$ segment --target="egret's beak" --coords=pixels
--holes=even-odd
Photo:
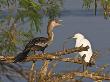
[[[74,37],[72,36],[71,36],[66,39],[72,39]]]
[[[72,36],[67,38],[68,39],[72,39],[70,38],[76,39],[76,37]]]
[[[74,37],[71,37],[75,39],[76,39],[75,35]]]

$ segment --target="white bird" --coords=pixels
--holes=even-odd
[[[90,40],[88,40],[84,37],[85,36],[80,33],[76,33],[72,38],[76,39],[76,42],[75,47],[80,47],[80,46],[84,47],[89,46],[89,47],[88,51],[82,51],[77,53],[83,58],[83,56],[85,56],[84,59],[85,62],[88,63],[90,62],[91,57],[93,54],[90,42],[88,41]]]

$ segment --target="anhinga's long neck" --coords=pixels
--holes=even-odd
[[[53,41],[54,36],[53,29],[51,26],[52,25],[48,25],[47,31],[48,37],[48,41]]]

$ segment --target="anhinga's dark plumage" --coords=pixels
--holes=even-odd
[[[48,45],[48,38],[42,37],[38,37],[33,39],[26,45],[25,50],[25,51],[29,50],[34,51],[34,50],[38,51],[42,51],[43,52]]]
[[[15,57],[14,63],[23,61],[27,56],[30,51],[42,51],[44,53],[45,48],[50,44],[53,40],[54,35],[52,31],[53,29],[54,28],[60,25],[60,21],[58,20],[52,20],[48,22],[47,31],[48,37],[38,37],[31,40],[29,42],[26,46],[24,50]]]

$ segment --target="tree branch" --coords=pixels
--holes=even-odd
[[[62,73],[54,75],[50,78],[47,80],[47,82],[52,81],[53,81],[54,78],[56,82],[57,82],[58,79],[58,81],[62,80],[75,79],[77,77],[82,77],[89,78],[95,80],[110,80],[110,76],[105,75],[107,74],[99,75],[98,74],[94,72],[90,72],[86,71],[85,72],[81,72],[73,71],[75,72],[71,71],[73,72]]]
[[[60,56],[72,53],[76,52],[85,51],[86,51],[90,48],[88,46],[84,47],[80,46],[82,47],[79,47],[68,49],[63,50],[52,53],[39,54],[35,55],[28,56],[23,62],[32,61],[43,60],[47,59],[58,60],[59,58],[60,61],[64,59],[61,59],[57,56]],[[8,63],[12,63],[14,61],[14,57],[16,56],[0,56],[0,61],[3,61]],[[66,61],[67,61],[67,60],[66,59]]]
[[[44,82],[44,78],[46,77],[48,70],[50,61],[49,63],[49,60],[44,60],[43,64],[39,72],[39,82]]]

